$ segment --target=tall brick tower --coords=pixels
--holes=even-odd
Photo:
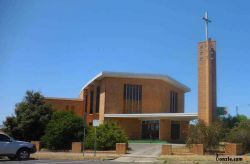
[[[210,21],[208,17],[206,12],[204,19],[206,24],[206,40],[202,42],[198,43],[198,119],[203,120],[206,125],[207,125],[211,124],[215,117],[217,103],[216,102],[216,42],[208,38],[208,24]]]

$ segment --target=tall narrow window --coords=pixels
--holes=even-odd
[[[87,110],[88,106],[88,95],[85,95],[85,113],[87,113],[87,112],[88,108]]]
[[[141,113],[142,93],[142,86],[140,85],[138,85],[124,84],[124,112],[127,113]]]
[[[96,113],[99,113],[99,108],[100,94],[100,88],[99,85],[96,89]]]
[[[177,113],[178,107],[178,93],[173,91],[171,91],[170,94],[170,112],[173,113]]]
[[[93,107],[94,103],[93,104],[94,96],[94,92],[92,90],[90,93],[90,114],[93,114],[93,108],[94,106]]]

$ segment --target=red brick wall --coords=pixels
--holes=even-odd
[[[239,144],[233,143],[227,143],[229,144],[225,144],[225,154],[230,155],[241,155],[243,153],[242,144],[237,143]]]
[[[55,98],[51,98],[45,97],[45,100],[44,98],[45,103],[50,104],[51,104],[54,109],[57,110],[73,111],[75,114],[81,117],[83,117],[83,105],[84,103],[82,99],[69,99]]]

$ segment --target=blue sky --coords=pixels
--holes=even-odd
[[[250,47],[249,43],[250,37],[250,9],[249,11],[250,1],[244,0],[235,1],[221,0],[194,0],[190,1],[180,0],[104,0],[11,0],[0,0],[0,123],[7,116],[14,113],[15,103],[21,101],[27,89],[43,92],[44,96],[77,98],[81,87],[90,79],[102,70],[111,71],[167,74],[190,87],[192,91],[186,94],[185,105],[186,112],[197,112],[197,43],[205,39],[203,16],[207,10],[212,21],[209,27],[210,37],[217,41],[217,64],[218,106],[227,106],[231,114],[235,115],[235,106],[239,105],[239,113],[250,116],[250,63]]]

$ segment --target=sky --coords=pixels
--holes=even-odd
[[[194,0],[190,1],[178,0],[67,0],[0,0],[0,124],[8,116],[14,114],[15,104],[22,100],[27,90],[40,91],[44,96],[55,97],[77,98],[83,85],[101,71],[110,71],[144,73],[165,74],[170,76],[191,88],[191,92],[185,94],[185,112],[197,112],[197,86],[197,46],[198,42],[205,40],[205,27],[202,19],[204,12],[208,11],[209,18],[213,21],[209,24],[209,37],[217,41],[217,106],[226,106],[230,114],[235,115],[235,109],[238,105],[239,113],[250,116],[250,49],[249,41],[250,37],[250,1],[246,0],[235,1],[231,0]]]

